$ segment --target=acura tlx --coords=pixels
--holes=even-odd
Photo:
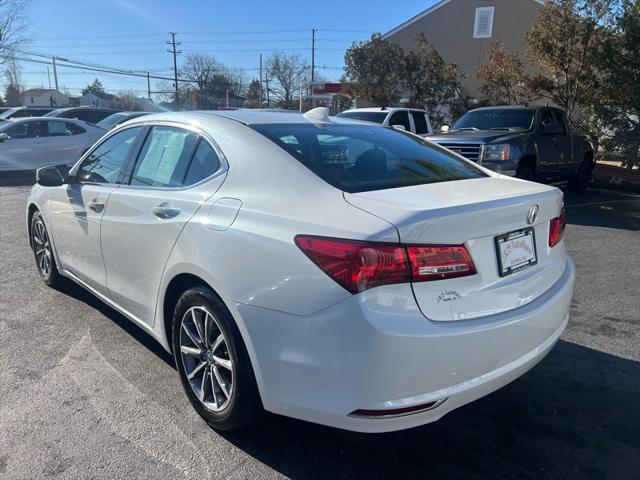
[[[230,431],[256,423],[266,411],[353,431],[382,433],[426,424],[507,384],[529,370],[549,352],[567,325],[575,270],[562,242],[565,222],[562,192],[555,187],[504,177],[410,133],[373,124],[331,117],[320,107],[304,114],[248,110],[155,114],[133,119],[108,132],[69,169],[60,165],[40,169],[27,205],[27,227],[39,274],[49,286],[70,278],[130,319],[172,353],[186,394],[196,411],[214,428]]]

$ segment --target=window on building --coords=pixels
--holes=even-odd
[[[473,34],[474,38],[492,38],[492,33],[493,23],[495,7],[491,6],[492,7],[477,7],[475,13],[474,30]]]

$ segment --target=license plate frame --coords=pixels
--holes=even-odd
[[[538,260],[534,227],[530,227],[516,230],[494,237],[499,277],[504,277],[523,270],[537,264]],[[503,252],[502,245],[508,242],[511,242],[520,238],[526,238],[530,237],[533,248],[533,257],[529,257],[526,261],[521,262],[515,265],[505,267],[503,264]]]

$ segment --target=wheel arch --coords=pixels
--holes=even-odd
[[[32,246],[31,231],[31,226],[32,220],[34,215],[39,209],[35,203],[30,203],[27,210],[27,229],[29,245]]]
[[[195,268],[191,269],[184,268],[165,277],[170,278],[163,289],[157,310],[162,318],[156,320],[156,337],[172,355],[172,345],[171,334],[173,319],[173,311],[181,295],[188,289],[200,286],[208,289],[222,301],[229,311],[239,331],[250,358],[253,370],[262,399],[265,391],[260,367],[250,335],[239,312],[235,307],[234,303],[225,298],[220,289],[213,288],[216,282],[208,278],[207,272],[202,272]]]
[[[535,154],[533,154],[529,153],[522,156],[518,164],[518,167],[523,166],[529,166],[534,172],[536,171],[537,163],[537,158]]]

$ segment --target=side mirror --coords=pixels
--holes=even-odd
[[[0,143],[10,139],[11,138],[6,132],[2,132],[1,134],[0,132]]]
[[[396,124],[391,126],[393,127],[392,128],[403,131],[406,131],[406,127],[404,125]]]
[[[56,166],[49,166],[38,169],[36,173],[36,184],[47,187],[55,187],[63,185],[67,183],[68,171],[68,167],[65,165],[60,165]]]
[[[561,125],[548,125],[544,127],[543,127],[541,131],[542,136],[543,135],[556,135],[561,134],[563,130]]]
[[[449,132],[450,128],[450,126],[448,125],[442,125],[440,128],[440,132],[445,133]]]

